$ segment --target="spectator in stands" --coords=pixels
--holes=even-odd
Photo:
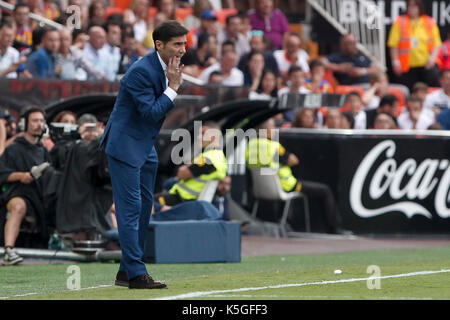
[[[428,93],[429,87],[426,83],[422,82],[418,82],[414,84],[412,89],[411,91],[411,95],[414,95],[420,98],[423,106]]]
[[[314,109],[302,108],[297,112],[291,126],[291,127],[296,128],[303,128],[314,129],[318,128],[317,117],[317,115]]]
[[[63,27],[59,32],[61,41],[60,44],[59,52],[56,57],[55,61],[56,65],[55,72],[58,78],[66,80],[85,80],[85,73],[96,80],[108,80],[108,79],[103,71],[99,69],[94,65],[84,56],[83,51],[71,45],[72,43],[72,35],[69,29]],[[85,72],[81,72],[77,69],[81,69]]]
[[[58,6],[50,0],[42,0],[44,1],[40,2],[40,8],[43,16],[48,19],[51,20],[55,20],[60,16],[60,12]]]
[[[411,90],[414,83],[422,81],[433,87],[438,86],[439,69],[436,64],[437,58],[442,44],[438,27],[435,20],[431,17],[425,14],[425,8],[420,0],[408,0],[407,5],[406,14],[398,17],[391,27],[388,40],[388,46],[390,49],[390,56],[394,73],[397,77],[396,82],[400,83],[406,86]]]
[[[447,110],[443,110],[437,117],[437,123],[441,124],[442,130],[450,130],[450,109],[445,109]]]
[[[83,29],[78,29],[74,28],[72,32],[73,46],[83,51],[86,44],[88,41],[88,37],[85,30]]]
[[[292,93],[300,93],[305,94],[311,92],[305,86],[305,75],[303,71],[299,66],[294,65],[289,68],[289,69],[287,73],[287,78],[289,82],[289,86],[280,89],[278,93],[280,97],[284,94],[289,92]]]
[[[362,102],[364,110],[376,109],[378,106],[382,97],[388,93],[389,87],[389,80],[387,74],[382,72],[376,74],[371,77],[371,85],[369,89],[365,91],[362,97]]]
[[[400,114],[397,120],[398,126],[401,129],[410,129],[427,130],[429,126],[435,122],[435,118],[434,114],[431,110],[423,108],[421,99],[416,96],[412,95],[406,99],[406,110]]]
[[[149,51],[150,51],[154,50],[154,46],[153,33],[154,29],[163,22],[167,20],[168,20],[166,14],[162,12],[158,12],[151,20],[150,22],[151,26],[147,31],[146,35],[142,43],[138,43],[138,47],[137,49],[141,56],[145,55]]]
[[[124,18],[123,23],[129,23],[132,25],[136,40],[139,43],[143,41],[146,35],[148,26],[147,25],[149,8],[149,4],[148,0],[133,0],[129,8],[124,11]]]
[[[119,67],[118,74],[121,75],[125,74],[129,67],[135,62],[139,59],[139,55],[136,49],[136,41],[132,30],[128,33],[123,35],[122,40],[122,45],[120,65]]]
[[[105,18],[105,8],[102,0],[93,0],[90,5],[88,11],[89,22],[90,21],[96,21],[103,22]]]
[[[247,40],[248,41],[250,41],[252,35],[251,30],[252,32],[252,27],[250,21],[250,19],[247,13],[245,12],[243,12],[239,14],[241,18],[242,23],[241,26],[241,34],[243,34]],[[263,31],[259,30],[260,31],[261,31],[263,35]]]
[[[225,28],[220,30],[217,36],[218,43],[221,44],[228,40],[228,41],[232,41],[235,45],[235,49],[239,57],[239,58],[250,51],[250,46],[248,41],[246,37],[240,33],[242,22],[240,15],[231,15],[226,18]]]
[[[450,109],[450,68],[445,70],[441,71],[440,79],[439,80],[441,88],[427,95],[423,105],[425,109],[433,110],[437,115],[441,110]]]
[[[353,128],[357,129],[361,129],[366,128],[366,114],[362,109],[362,99],[358,91],[352,91],[347,94],[347,99],[346,101],[349,108],[349,112],[352,116],[354,120]]]
[[[397,127],[397,121],[396,117],[398,112],[398,98],[392,95],[388,94],[388,95],[383,96],[378,107],[374,109],[364,111],[361,113],[364,117],[363,120],[359,120],[355,119],[355,129],[369,129],[373,128],[375,119],[378,113],[383,112],[389,114],[392,118]]]
[[[281,49],[283,45],[285,39],[290,30],[289,28],[289,24],[285,15],[279,10],[274,8],[273,0],[256,0],[256,10],[250,10],[248,14],[250,19],[250,23],[253,30],[260,30],[264,31],[265,37],[271,40],[274,49]]]
[[[205,83],[207,83],[210,75],[213,71],[221,71],[223,78],[222,85],[227,86],[243,86],[244,82],[244,77],[243,72],[236,68],[238,60],[238,56],[233,50],[228,50],[222,53],[222,57],[220,63],[218,62],[205,69],[202,73],[199,78],[201,80]]]
[[[249,86],[251,91],[255,91],[258,87],[261,80],[261,77],[265,69],[264,60],[264,56],[262,52],[254,51],[250,53],[250,54],[247,66],[243,71],[244,77],[244,85]]]
[[[268,51],[265,46],[264,39],[263,31],[259,30],[251,30],[250,47],[251,51],[260,51],[264,53],[264,60],[265,68],[272,71],[276,75],[277,79],[280,75],[280,74],[277,62],[273,55],[272,51]],[[240,59],[238,66],[239,69],[242,70],[246,67],[250,53],[248,53],[243,55]]]
[[[227,175],[226,177],[219,181],[217,188],[216,193],[211,203],[218,209],[221,214],[222,212],[222,220],[228,221],[232,220],[230,218],[229,207],[229,203],[227,195],[230,193],[231,187],[231,180],[232,180],[231,176]]]
[[[3,24],[0,28],[0,77],[13,78],[19,77],[17,71],[20,65],[26,62],[26,57],[21,58],[19,52],[14,48],[12,46],[14,39],[14,30],[12,25],[7,24]]]
[[[186,17],[183,23],[185,27],[189,30],[197,28],[200,26],[200,17],[203,11],[208,10],[212,10],[212,6],[209,0],[195,0],[193,6],[193,10],[192,14]]]
[[[97,119],[94,115],[88,113],[84,113],[78,120],[78,130],[81,136],[82,140],[87,141],[91,141],[104,132],[103,131],[103,130],[99,123]]]
[[[335,234],[348,234],[351,232],[342,229],[341,217],[332,192],[328,185],[321,183],[310,181],[300,180],[292,173],[292,167],[299,165],[299,160],[295,154],[291,153],[287,150],[278,142],[272,139],[272,134],[275,130],[275,122],[273,118],[270,118],[258,128],[263,130],[258,130],[259,134],[258,138],[251,139],[248,144],[246,152],[246,162],[248,167],[253,168],[270,167],[276,170],[283,190],[287,192],[295,191],[303,193],[309,197],[314,198],[318,198],[324,209],[322,211],[327,227],[327,232]]]
[[[354,127],[355,120],[353,115],[351,112],[347,111],[343,112],[341,112],[341,124],[340,128],[343,129],[353,129]]]
[[[45,215],[46,211],[43,204],[43,198],[41,180],[34,178],[31,173],[31,168],[49,161],[48,153],[44,146],[40,143],[40,139],[44,131],[45,118],[44,113],[41,109],[35,108],[30,108],[23,116],[25,123],[25,132],[23,136],[18,137],[11,145],[7,147],[4,153],[0,158],[0,183],[6,186],[6,190],[3,195],[3,206],[6,205],[6,212],[8,212],[4,235],[5,251],[3,262],[6,265],[14,265],[23,261],[23,258],[16,253],[14,249],[15,243],[20,231],[22,222],[24,220],[31,225],[31,229],[40,229],[43,235],[45,234],[46,224]]]
[[[76,114],[70,111],[66,110],[60,112],[54,117],[52,122],[58,123],[77,124],[78,119]]]
[[[219,86],[222,84],[223,80],[223,76],[221,72],[217,70],[212,72],[211,73],[208,80],[208,84],[211,85],[215,85]]]
[[[397,126],[394,120],[390,114],[383,112],[381,112],[376,115],[374,122],[373,129],[384,130],[398,129],[397,128]]]
[[[196,28],[190,30],[187,36],[187,49],[197,46],[198,36],[202,33],[207,33],[213,35],[217,39],[221,26],[218,21],[215,13],[211,10],[204,10],[200,16],[200,27]]]
[[[174,0],[157,0],[156,2],[156,6],[158,10],[158,12],[160,12],[164,13],[168,20],[178,20],[175,13],[175,7]]]
[[[278,90],[277,79],[275,75],[272,71],[268,70],[264,71],[261,77],[261,80],[256,90],[249,92],[249,100],[269,100],[278,97]]]
[[[305,84],[305,78],[304,73],[300,67],[296,65],[290,67],[287,75],[288,75],[289,86],[282,88],[278,91],[278,96],[280,97],[288,93],[296,93],[305,94],[310,93],[310,90],[306,89]],[[295,114],[296,110],[291,110],[284,113],[284,120],[290,123],[293,121]]]
[[[380,68],[365,55],[358,50],[355,36],[351,34],[346,34],[340,38],[340,52],[334,53],[322,59],[326,68],[332,70],[336,79],[340,85],[347,85],[370,84],[370,76],[380,72]]]
[[[301,39],[299,35],[294,32],[290,32],[286,38],[285,46],[285,50],[275,50],[273,54],[277,62],[280,72],[284,79],[286,79],[288,70],[291,66],[295,65],[301,68],[305,73],[309,73],[310,69],[308,64],[309,56],[304,50],[300,48],[301,43]]]
[[[314,93],[333,93],[333,89],[331,85],[328,81],[324,80],[323,78],[325,74],[325,67],[322,61],[318,59],[312,60],[309,66],[311,75],[311,77],[305,80],[305,87],[309,90]]]
[[[60,35],[57,29],[53,28],[45,28],[42,40],[43,47],[30,55],[26,63],[26,68],[34,78],[45,78],[50,79],[56,77],[55,69],[56,65],[56,56],[59,50],[60,46]]]
[[[115,81],[117,76],[120,62],[121,58],[121,48],[120,50],[121,42],[121,27],[120,22],[112,20],[105,24],[106,38],[107,40],[103,48],[107,53],[109,57],[108,70],[106,74],[107,78],[111,81]]]
[[[324,124],[325,124],[325,128],[330,129],[340,129],[341,127],[341,117],[342,119],[341,112],[336,108],[328,108],[327,115],[326,113]]]
[[[196,48],[189,48],[185,55],[181,59],[181,63],[185,65],[183,70],[185,73],[195,77],[198,77],[203,71],[203,70],[217,62],[217,39],[213,36],[207,33],[202,33],[198,39],[198,43]]]
[[[105,45],[106,41],[106,32],[102,27],[98,26],[94,26],[89,29],[89,41],[84,48],[83,52],[88,61],[99,69],[103,71],[105,75],[108,75],[109,69],[108,62],[109,64],[110,59],[109,55],[107,51],[103,49]],[[95,80],[92,76],[88,75],[87,80]],[[114,81],[116,79],[107,77],[110,81]]]
[[[23,4],[18,4],[14,9],[14,16],[16,28],[15,33],[14,39],[17,41],[14,47],[20,51],[26,48],[31,46],[33,42],[32,34],[32,30],[30,26],[30,20],[29,16],[30,10],[27,5]]]
[[[450,32],[448,32],[447,35],[447,39],[443,42],[440,50],[439,53],[437,61],[438,65],[441,70],[450,69]]]

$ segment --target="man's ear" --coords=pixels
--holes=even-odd
[[[160,40],[156,40],[155,43],[155,48],[159,51],[161,49],[163,49],[164,43]]]

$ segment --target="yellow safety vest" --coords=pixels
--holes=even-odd
[[[286,151],[284,147],[278,142],[265,138],[256,138],[249,141],[245,154],[247,166],[250,168],[270,167],[276,170],[282,187],[284,191],[288,192],[292,191],[297,184],[297,180],[294,176],[290,167],[286,165],[282,167],[275,157],[284,155]],[[300,192],[300,186],[295,190]]]
[[[206,183],[211,180],[221,180],[225,178],[227,174],[227,169],[228,169],[226,157],[222,150],[211,149],[200,154],[194,158],[193,164],[201,166],[207,163],[214,165],[216,170],[208,174],[203,174],[198,177],[191,178],[182,180],[176,183],[169,191],[170,194],[179,194],[182,199],[187,200],[195,200],[197,199]]]

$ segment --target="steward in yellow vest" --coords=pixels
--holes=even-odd
[[[177,176],[177,181],[170,189],[168,193],[163,193],[155,195],[155,201],[163,205],[167,205],[172,206],[180,203],[184,201],[196,200],[207,182],[213,180],[221,180],[226,177],[228,168],[226,158],[224,153],[219,147],[218,137],[214,135],[205,134],[208,129],[217,129],[220,133],[220,126],[213,122],[206,122],[202,127],[201,136],[197,137],[201,139],[202,145],[202,152],[194,158],[192,164],[182,166],[178,169]]]
[[[293,153],[289,153],[279,142],[272,140],[272,132],[276,129],[274,119],[270,118],[259,127],[265,131],[259,131],[259,137],[249,141],[246,151],[246,163],[249,168],[253,168],[270,167],[276,170],[282,187],[285,192],[290,192],[294,191],[301,192],[309,197],[318,198],[323,207],[322,213],[326,224],[328,233],[337,234],[350,234],[352,232],[342,229],[342,220],[332,192],[328,185],[318,182],[302,180],[301,182],[293,175],[291,167],[299,164],[299,160]]]

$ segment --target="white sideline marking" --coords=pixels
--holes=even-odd
[[[100,286],[95,286],[91,287],[81,288],[77,290],[66,290],[62,292],[51,292],[47,293],[39,292],[35,292],[23,294],[14,295],[7,297],[0,297],[0,301],[2,299],[8,299],[20,297],[35,295],[42,294],[56,294],[60,293],[73,292],[87,290],[102,288],[111,287],[114,285],[98,285]]]
[[[381,297],[374,297],[366,296],[368,297],[342,296],[303,296],[302,294],[301,298],[304,299],[353,299],[351,300],[358,299],[372,299],[389,300],[393,299],[400,300],[432,300],[431,297],[388,297],[385,296]],[[297,299],[300,297],[296,296],[288,296],[282,295],[284,296],[274,295],[241,295],[238,294],[234,295],[211,295],[208,297],[227,298],[231,298],[235,297],[242,298],[254,298],[265,299],[269,298],[282,299],[290,298]]]
[[[187,299],[201,297],[216,294],[230,293],[251,291],[255,291],[269,289],[273,289],[293,287],[298,287],[314,285],[322,285],[354,282],[371,280],[380,279],[399,278],[442,273],[446,273],[450,272],[450,269],[443,269],[436,271],[423,271],[392,275],[375,277],[357,278],[323,281],[292,284],[272,285],[274,286],[255,287],[241,288],[224,290],[204,291],[193,292],[189,293],[172,296],[150,299],[153,300],[166,300]]]

